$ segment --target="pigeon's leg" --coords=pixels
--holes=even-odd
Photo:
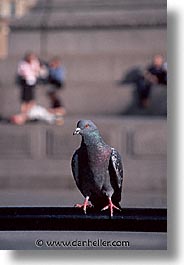
[[[78,208],[83,208],[84,213],[86,214],[86,208],[88,207],[92,207],[92,206],[89,202],[89,197],[88,195],[85,199],[83,204],[76,204],[75,207]]]
[[[109,208],[110,210],[110,216],[113,217],[113,208],[117,209],[117,210],[121,211],[121,209],[116,206],[112,203],[111,197],[109,197],[109,204],[102,209],[101,211],[106,210]]]

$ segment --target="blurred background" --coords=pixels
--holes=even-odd
[[[80,143],[80,139],[72,135],[78,120],[84,118],[93,120],[99,128],[107,143],[118,149],[123,158],[125,171],[122,206],[129,207],[166,207],[166,190],[167,184],[166,161],[166,126],[167,104],[167,90],[165,77],[166,71],[166,31],[167,25],[166,0],[49,0],[0,0],[0,205],[22,205],[71,206],[84,200],[76,187],[71,172],[70,161],[74,151]],[[33,52],[39,60],[40,64],[47,67],[54,56],[58,55],[65,70],[64,85],[57,90],[57,98],[62,101],[66,114],[62,113],[60,122],[56,122],[56,115],[52,113],[52,122],[48,122],[40,112],[35,119],[31,119],[22,112],[20,96],[21,91],[20,85],[17,81],[17,71],[18,65],[27,52]],[[51,116],[50,105],[50,100],[48,96],[49,82],[38,82],[35,91],[35,102]],[[161,57],[161,66],[155,68],[154,56]]]

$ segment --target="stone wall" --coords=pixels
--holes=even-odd
[[[23,189],[76,189],[71,172],[70,162],[73,152],[79,145],[80,141],[80,137],[71,135],[74,129],[79,118],[68,118],[63,127],[57,126],[40,125],[36,124],[23,126],[0,125],[0,185],[1,189],[8,189],[12,188]],[[134,191],[138,192],[159,192],[166,193],[166,121],[161,119],[148,120],[140,119],[131,119],[114,117],[108,118],[93,117],[93,119],[99,127],[106,142],[118,149],[123,158],[125,171],[125,191],[130,192]]]

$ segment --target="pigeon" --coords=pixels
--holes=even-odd
[[[76,130],[73,133],[73,135],[81,135],[82,139],[80,147],[74,152],[71,163],[72,170],[75,181],[78,188],[82,194],[85,198],[84,203],[74,205],[77,207],[83,208],[85,215],[87,207],[93,207],[99,210],[105,210],[110,209],[110,216],[113,217],[113,209],[121,210],[120,204],[122,188],[123,178],[123,168],[122,164],[121,157],[117,150],[111,147],[105,143],[96,125],[90,120],[82,120],[78,121]]]

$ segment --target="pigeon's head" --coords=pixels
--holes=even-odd
[[[76,130],[73,133],[73,135],[79,134],[83,136],[84,135],[90,134],[90,133],[98,130],[95,124],[90,120],[81,120],[79,121],[78,121]]]

